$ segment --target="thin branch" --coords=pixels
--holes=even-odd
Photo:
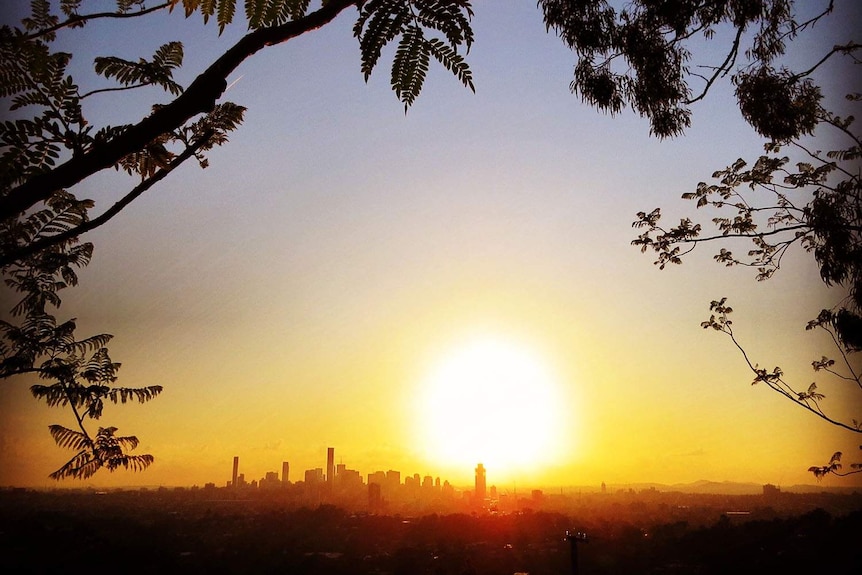
[[[845,45],[836,45],[822,58],[808,70],[793,75],[791,80],[794,81],[811,74],[820,66],[824,63],[833,55],[840,52],[841,53],[848,54],[852,51],[862,48],[862,44],[854,43],[851,42]]]
[[[58,381],[63,389],[64,393],[67,397],[68,403],[77,421],[79,427],[86,438],[90,445],[93,445],[93,441],[85,427],[83,421],[83,416],[81,416],[76,406],[68,387],[68,383],[61,379]]]
[[[37,252],[50,246],[56,245],[99,227],[111,219],[138,197],[164,178],[185,161],[195,155],[197,151],[207,143],[212,135],[212,131],[205,134],[172,160],[166,167],[159,170],[152,176],[138,185],[102,214],[75,227],[56,235],[42,238],[18,249],[7,253],[0,256],[0,268],[4,267],[17,260]]]
[[[715,72],[707,81],[701,94],[694,98],[683,102],[688,105],[696,102],[706,97],[708,91],[712,85],[719,77],[727,74],[735,62],[744,28],[745,27],[739,27],[730,50],[725,60],[719,67],[715,68]]]
[[[831,418],[820,411],[813,408],[806,403],[798,399],[798,397],[767,380],[763,380],[770,388],[784,396],[803,408],[832,424],[856,433],[862,433],[862,429],[856,428],[837,420]],[[730,327],[725,326],[725,328],[721,330],[729,336],[734,344],[741,353],[748,366],[752,372],[759,376],[761,374],[750,360],[746,352],[736,339]],[[786,383],[779,379],[779,382],[786,386],[793,392],[793,390]]]
[[[682,243],[693,243],[713,241],[729,238],[760,238],[775,235],[793,230],[810,228],[809,224],[801,224],[782,228],[778,228],[767,232],[747,233],[729,233],[725,235],[691,238],[686,238],[676,239],[675,242]],[[788,241],[790,242],[795,241],[795,239]],[[853,226],[848,229],[854,229]]]
[[[834,0],[830,0],[828,6],[820,13],[799,25],[794,27],[789,31],[783,34],[780,39],[783,39],[789,36],[794,35],[813,25],[821,19],[830,14],[834,8]]]
[[[31,368],[24,368],[6,372],[0,373],[0,379],[8,378],[13,376],[20,375],[28,373],[37,373],[42,370],[38,368],[35,367]]]
[[[821,324],[818,326],[827,332],[841,355],[852,377],[852,381],[855,381],[860,388],[862,388],[862,379],[859,374],[856,373],[843,347],[840,343],[833,329],[828,328]],[[837,374],[835,374],[844,379],[851,379]],[[827,368],[825,369],[831,373],[835,373]]]
[[[66,20],[55,25],[32,33],[23,38],[29,40],[36,39],[53,33],[63,28],[81,25],[91,20],[107,18],[118,18],[118,19],[139,17],[172,6],[176,0],[166,2],[160,5],[134,12],[105,12],[82,15],[72,15]]]
[[[107,92],[115,92],[135,89],[143,87],[153,85],[150,83],[143,83],[139,84],[127,86],[96,89],[86,93],[80,96],[81,101],[86,98],[95,94]]]
[[[832,126],[841,131],[851,138],[858,146],[862,147],[862,140],[854,134],[844,125],[837,123],[830,113],[821,118],[821,122],[822,121]]]

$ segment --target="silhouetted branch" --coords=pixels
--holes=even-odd
[[[102,225],[111,219],[138,197],[164,178],[180,165],[193,156],[202,147],[207,143],[213,132],[203,134],[193,145],[188,147],[165,167],[157,171],[153,176],[142,182],[102,214],[80,225],[53,236],[42,238],[18,249],[0,256],[0,268],[22,258],[37,252],[47,247],[58,244],[92,230]]]
[[[141,16],[170,7],[174,2],[170,1],[153,7],[134,12],[105,12],[82,15],[72,15],[66,20],[44,29],[36,31],[24,37],[25,39],[30,40],[39,38],[55,32],[63,28],[81,25],[91,20],[108,18],[119,19],[133,18]]]
[[[727,74],[735,62],[744,28],[739,27],[730,50],[724,62],[716,68],[712,76],[706,80],[706,84],[700,95],[692,99],[686,100],[684,104],[692,104],[704,98],[713,84],[719,77]]]
[[[817,401],[812,399],[813,407],[796,391],[780,377],[780,369],[776,368],[773,373],[768,373],[764,370],[758,368],[750,359],[747,353],[735,336],[727,318],[732,309],[724,306],[725,299],[712,303],[711,308],[719,314],[718,319],[714,316],[701,324],[705,329],[710,327],[727,335],[740,352],[749,368],[756,377],[753,383],[763,382],[769,387],[803,408],[814,414],[827,422],[855,433],[862,433],[862,429],[847,424],[829,417],[821,410]]]
[[[90,96],[101,93],[110,92],[114,92],[130,90],[136,89],[148,86],[152,84],[142,83],[133,85],[117,87],[106,88],[96,89],[86,93],[80,96],[81,101],[82,100]]]

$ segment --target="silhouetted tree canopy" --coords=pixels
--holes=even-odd
[[[856,357],[862,347],[862,183],[859,178],[862,143],[852,115],[840,116],[823,106],[824,96],[813,75],[830,58],[839,57],[849,77],[858,64],[861,45],[852,38],[823,54],[814,54],[811,68],[795,72],[783,67],[773,67],[773,58],[783,50],[782,41],[811,26],[833,9],[832,1],[823,13],[800,25],[792,25],[779,35],[769,34],[754,44],[760,59],[732,76],[742,116],[765,139],[764,154],[750,162],[740,158],[729,166],[712,174],[713,183],[701,182],[694,191],[681,196],[714,215],[706,226],[686,216],[676,225],[664,226],[660,208],[638,213],[633,226],[645,231],[632,242],[644,252],[651,250],[657,254],[656,264],[663,270],[668,264],[678,264],[701,243],[716,245],[715,261],[726,266],[748,266],[756,269],[756,280],[767,280],[777,272],[787,251],[795,246],[812,255],[824,284],[838,288],[839,296],[834,308],[822,310],[805,326],[805,330],[825,329],[836,346],[837,359],[823,357],[810,362],[815,372],[823,372],[856,386],[862,394],[862,377]],[[862,419],[837,420],[827,413],[816,382],[799,389],[788,383],[780,366],[768,371],[750,359],[732,328],[731,309],[724,298],[710,303],[711,317],[701,325],[729,335],[755,376],[753,383],[762,383],[829,423],[856,433],[862,433]],[[835,452],[826,465],[810,467],[816,477],[862,472],[862,463],[852,463],[849,471],[841,471],[842,452]],[[862,95],[854,92],[846,95],[847,102],[858,105]],[[824,151],[816,147],[821,139],[834,148]],[[742,243],[747,250],[730,249]]]
[[[241,126],[245,107],[222,99],[229,75],[243,62],[264,49],[316,31],[346,12],[356,18],[353,30],[359,49],[359,72],[368,80],[387,46],[395,47],[390,69],[391,87],[405,110],[417,102],[433,58],[471,91],[475,87],[466,56],[474,40],[470,0],[247,0],[239,6],[237,0],[117,0],[113,11],[91,13],[83,0],[32,0],[30,15],[15,26],[0,26],[0,94],[7,108],[0,130],[0,266],[9,287],[21,297],[0,327],[0,378],[33,372],[51,384],[32,388],[37,399],[71,408],[80,429],[51,430],[57,443],[77,453],[54,477],[87,477],[101,467],[146,467],[153,458],[128,454],[138,440],[114,436],[113,426],[89,432],[84,423],[101,416],[104,401],[150,400],[160,392],[158,385],[136,390],[114,387],[118,365],[110,361],[105,348],[109,335],[77,339],[74,320],[58,321],[54,315],[62,290],[77,283],[76,269],[88,265],[94,248],[78,238],[106,222],[192,157],[205,169],[208,150],[227,143],[229,133]],[[714,83],[728,77],[734,83],[742,116],[757,132],[775,141],[775,150],[827,121],[849,132],[849,119],[825,118],[811,70],[795,72],[779,66],[787,43],[832,12],[832,1],[809,20],[797,21],[791,0],[633,0],[618,7],[602,0],[539,0],[546,26],[572,50],[575,65],[570,90],[596,109],[616,115],[628,108],[649,120],[651,132],[661,138],[679,135],[690,125],[692,104],[706,97]],[[219,27],[219,32],[241,20],[249,31],[185,87],[172,76],[183,63],[184,45],[174,40],[133,61],[109,55],[95,59],[94,72],[117,85],[84,93],[66,70],[72,55],[52,48],[58,34],[86,34],[88,24],[97,20],[144,18],[163,10]],[[779,192],[777,213],[788,230],[802,232],[794,241],[810,246],[821,266],[824,282],[850,285],[854,303],[835,312],[836,327],[846,345],[860,345],[851,336],[859,320],[859,175],[828,185],[827,176],[843,173],[837,163],[824,160],[796,172],[793,187],[819,186],[814,201],[800,210],[784,204]],[[121,126],[97,125],[83,114],[82,102],[98,93],[131,91],[145,86],[158,86],[173,98],[136,123]],[[92,200],[76,197],[69,189],[106,169],[122,170],[130,176],[129,188],[108,208],[95,214]],[[658,211],[639,220],[649,231],[639,241],[676,263],[676,245],[699,238],[687,223],[664,233],[658,226]],[[698,201],[725,204],[745,178],[766,178],[784,165],[768,159],[745,173],[741,164],[727,172],[725,184],[699,190]],[[771,245],[745,223],[752,214],[743,205],[726,230],[760,239],[766,268],[783,250],[783,244]],[[719,62],[703,61],[697,47],[705,42],[719,47]],[[859,45],[851,43],[823,56],[855,54]],[[858,158],[859,141],[854,143],[837,162]]]

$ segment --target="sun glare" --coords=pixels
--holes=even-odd
[[[487,468],[509,475],[535,471],[539,467],[552,461],[559,453],[563,435],[562,398],[560,388],[547,363],[524,346],[497,339],[474,340],[451,351],[435,366],[423,381],[417,404],[420,439],[430,460],[448,466],[470,469],[481,461]]]

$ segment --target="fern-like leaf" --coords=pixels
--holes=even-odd
[[[70,459],[69,461],[60,468],[49,475],[50,479],[59,480],[71,478],[80,479],[87,479],[96,473],[102,466],[101,462],[94,454],[91,450],[83,450]]]
[[[235,14],[236,4],[236,0],[218,0],[217,13],[216,17],[219,28],[219,35],[221,35],[225,27],[232,22]]]
[[[404,33],[396,51],[391,70],[391,84],[396,96],[405,104],[405,112],[413,103],[420,92],[428,71],[430,59],[428,45],[425,39],[421,28],[417,26],[410,26]]]
[[[360,40],[361,70],[367,82],[381,55],[383,47],[405,31],[405,27],[412,16],[406,3],[396,0],[371,0],[363,5],[353,30],[354,36]]]
[[[451,48],[438,39],[432,39],[428,41],[428,48],[430,52],[445,68],[453,73],[464,86],[470,88],[475,94],[475,87],[472,80],[472,73],[463,57],[456,52]]]
[[[170,42],[158,48],[150,62],[144,59],[134,62],[116,57],[95,57],[95,72],[109,79],[114,79],[125,87],[136,87],[150,85],[157,85],[174,95],[179,95],[182,91],[182,87],[173,81],[172,74],[174,69],[181,66],[183,59],[183,45],[179,42]]]
[[[82,450],[92,446],[92,442],[87,436],[80,432],[69,429],[59,425],[50,425],[49,430],[52,437],[60,447],[78,450]]]
[[[153,399],[159,395],[163,390],[162,386],[157,385],[140,388],[113,388],[107,395],[108,399],[115,403],[126,403],[131,400],[136,400],[140,403],[144,403]]]

